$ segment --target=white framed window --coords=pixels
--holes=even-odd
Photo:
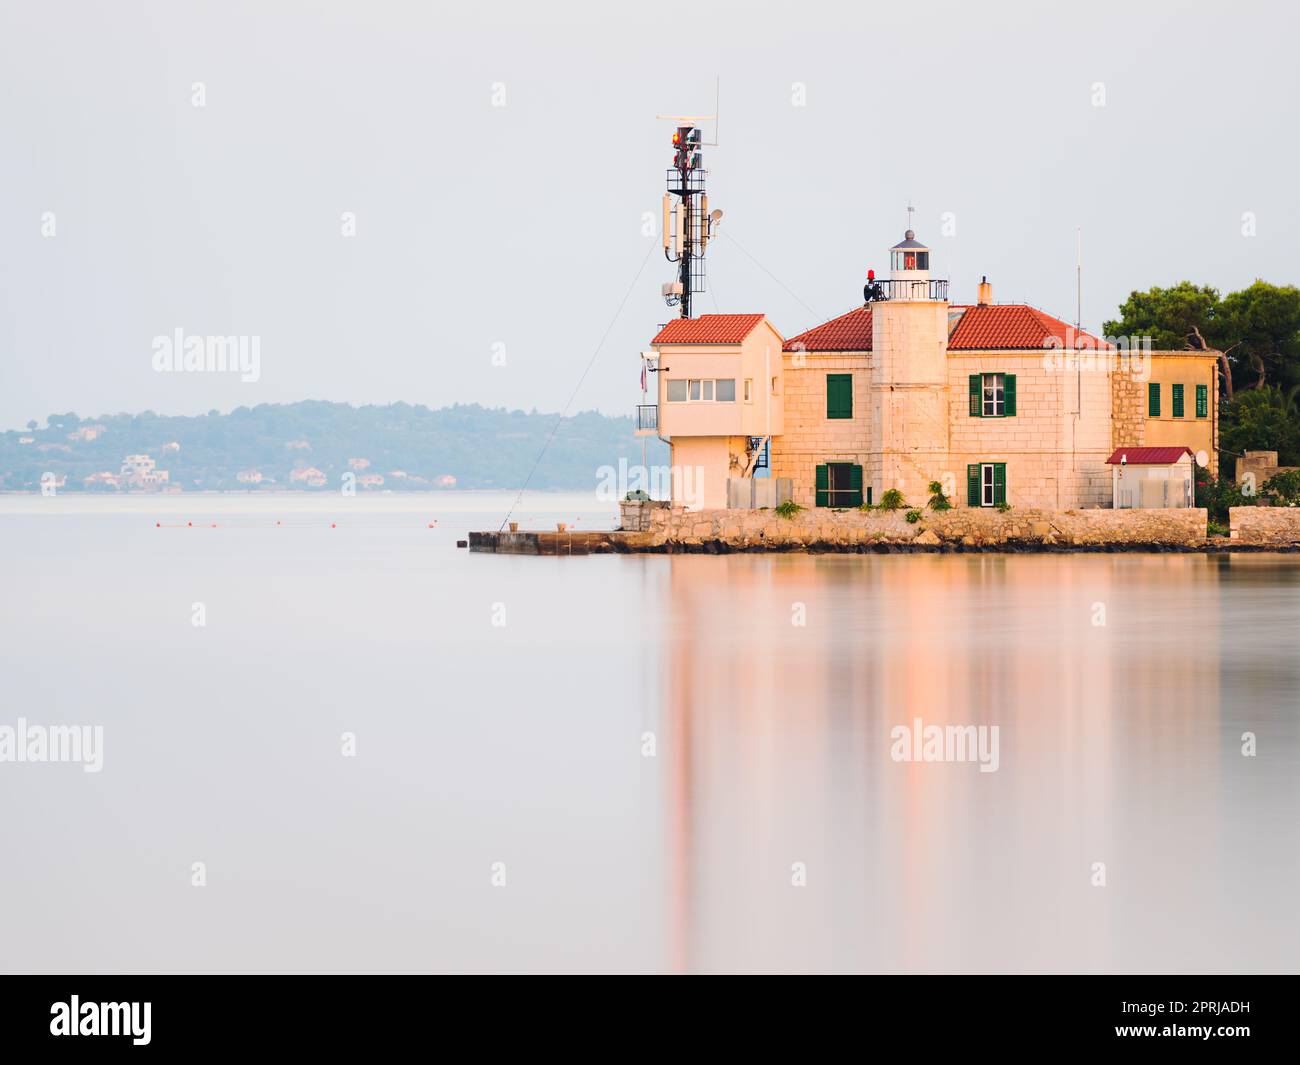
[[[1001,417],[1005,415],[1005,379],[1003,374],[999,373],[984,374],[982,378],[982,408],[984,417]]]
[[[734,402],[736,393],[736,379],[669,379],[666,383],[666,401],[671,402]]]
[[[981,506],[990,507],[995,506],[995,492],[994,465],[985,463],[981,467]]]

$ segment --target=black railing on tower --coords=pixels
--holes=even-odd
[[[877,279],[868,282],[864,290],[865,302],[896,300],[904,301],[909,300],[946,300],[948,296],[949,284],[948,280],[929,279]]]

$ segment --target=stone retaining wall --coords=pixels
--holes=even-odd
[[[1203,509],[1050,511],[1035,509],[1001,511],[961,508],[939,513],[923,510],[917,523],[907,523],[904,511],[835,511],[808,508],[787,519],[771,511],[708,510],[691,512],[677,507],[652,510],[646,542],[651,549],[712,545],[732,549],[869,549],[874,545],[904,545],[920,547],[973,547],[1002,544],[1032,546],[1199,548],[1205,547],[1207,512]]]
[[[1264,546],[1291,547],[1300,545],[1300,507],[1280,507],[1249,506],[1229,508],[1230,540],[1238,543]]]

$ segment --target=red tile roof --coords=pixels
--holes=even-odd
[[[1108,344],[1085,332],[1079,332],[1070,341],[1068,324],[1028,305],[993,304],[989,305],[951,305],[957,323],[949,338],[949,351],[1044,349],[1053,338],[1061,348],[1072,342],[1075,348],[1087,350],[1109,348]],[[865,305],[787,340],[784,351],[872,351],[872,307]]]
[[[1044,349],[1052,339],[1062,348],[1093,350],[1110,348],[1105,342],[1083,331],[1073,333],[1073,327],[1031,306],[1012,304],[987,304],[971,306],[953,306],[953,310],[963,311],[949,337],[949,350]]]
[[[870,306],[858,308],[809,330],[787,341],[783,347],[783,351],[870,351],[872,347],[872,310]]]
[[[693,319],[678,318],[667,323],[652,340],[651,344],[680,344],[684,345],[737,344],[743,341],[764,318],[764,314],[707,314]]]
[[[1108,464],[1120,464],[1122,458],[1126,456],[1128,464],[1141,465],[1165,465],[1176,462],[1184,455],[1192,455],[1191,449],[1185,446],[1161,446],[1157,447],[1139,447],[1117,448],[1107,461]]]

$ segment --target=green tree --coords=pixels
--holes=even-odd
[[[1250,287],[1228,294],[1220,303],[1214,329],[1221,347],[1229,351],[1237,386],[1261,388],[1268,383],[1289,387],[1300,383],[1300,290],[1293,286],[1277,286],[1257,279]]]
[[[1284,392],[1280,387],[1266,385],[1240,392],[1225,409],[1221,430],[1221,442],[1224,450],[1238,454],[1251,450],[1277,451],[1280,465],[1300,465],[1300,386]]]
[[[1104,332],[1111,336],[1150,337],[1154,349],[1219,350],[1224,400],[1231,401],[1236,391],[1272,384],[1288,387],[1300,383],[1300,290],[1293,286],[1276,286],[1258,279],[1248,288],[1220,297],[1216,289],[1183,281],[1170,288],[1154,287],[1143,292],[1134,291],[1120,308],[1120,318],[1104,323]]]
[[[1154,287],[1144,292],[1134,291],[1120,308],[1120,319],[1104,322],[1104,333],[1111,336],[1150,337],[1154,348],[1160,350],[1184,350],[1190,347],[1198,347],[1197,338],[1203,338],[1210,347],[1214,343],[1220,300],[1217,290],[1208,286],[1198,286],[1186,280],[1170,288]]]

